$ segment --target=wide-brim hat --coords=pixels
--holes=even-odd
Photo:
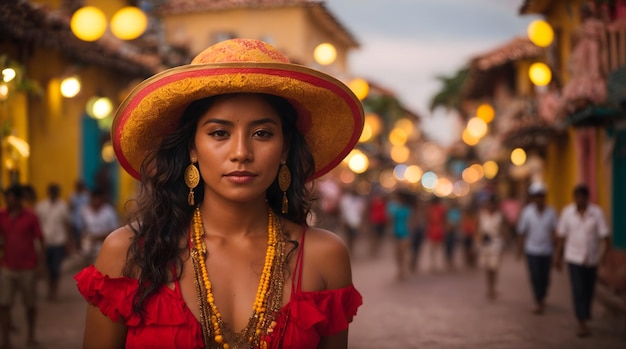
[[[233,93],[265,93],[285,98],[294,106],[298,114],[296,126],[303,135],[312,153],[315,163],[314,178],[322,176],[338,165],[357,143],[363,128],[363,108],[361,102],[345,84],[329,75],[307,67],[290,63],[287,57],[276,48],[262,41],[247,39],[233,39],[218,43],[206,49],[195,57],[190,64],[171,68],[152,76],[136,86],[117,109],[111,130],[113,147],[120,165],[135,178],[140,178],[140,168],[145,157],[158,146],[164,137],[178,126],[183,113],[191,102],[210,96]]]

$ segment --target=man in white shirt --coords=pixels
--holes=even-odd
[[[96,188],[90,193],[90,203],[81,210],[81,217],[83,221],[83,240],[84,244],[83,249],[88,263],[93,263],[105,238],[114,230],[120,226],[117,213],[111,204],[106,201],[106,194],[102,189]]]
[[[591,334],[587,324],[591,317],[591,309],[596,278],[597,266],[605,260],[609,245],[610,232],[602,210],[599,206],[589,203],[589,189],[584,185],[579,185],[574,190],[574,196],[575,202],[565,207],[562,212],[558,223],[557,232],[558,239],[555,265],[560,271],[563,245],[565,245],[564,257],[568,265],[572,287],[575,312],[579,324],[577,334],[580,338]]]
[[[48,274],[48,300],[52,301],[57,299],[58,286],[60,275],[61,264],[66,255],[67,249],[71,248],[70,231],[70,213],[69,208],[65,201],[60,198],[60,187],[56,184],[50,184],[48,187],[48,197],[35,205],[35,211],[40,221],[45,243],[46,255],[46,263]]]
[[[552,262],[552,255],[554,247],[553,241],[558,219],[556,211],[545,203],[546,192],[546,188],[544,184],[539,182],[535,182],[530,185],[528,192],[530,201],[523,209],[517,225],[518,241],[518,258],[525,254],[536,306],[532,309],[534,314],[542,314],[545,306],[545,299],[550,280],[550,270]]]
[[[350,188],[344,193],[340,199],[339,206],[341,218],[345,228],[347,237],[347,246],[352,251],[354,247],[354,243],[359,230],[362,224],[364,211],[366,206],[365,198],[359,195],[354,189]]]

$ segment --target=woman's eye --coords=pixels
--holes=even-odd
[[[209,133],[209,135],[210,135],[217,138],[223,138],[228,136],[228,134],[226,131],[222,130],[216,130]]]
[[[265,130],[259,130],[254,133],[255,138],[256,137],[263,138],[268,138],[272,136],[274,134],[270,132]]]

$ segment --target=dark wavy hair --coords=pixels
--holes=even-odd
[[[139,286],[133,300],[133,310],[139,314],[143,314],[145,301],[167,282],[169,273],[174,270],[179,277],[182,273],[183,261],[182,256],[189,247],[187,237],[195,207],[190,206],[187,201],[188,189],[184,182],[184,170],[189,164],[189,152],[192,148],[199,118],[208,111],[217,100],[231,98],[238,94],[226,94],[200,99],[190,104],[185,111],[178,128],[166,136],[158,147],[146,157],[141,168],[142,191],[137,199],[137,208],[132,218],[130,226],[134,233],[134,237],[129,249],[128,259],[124,269],[124,275],[138,277]],[[283,138],[289,150],[286,164],[291,172],[292,181],[287,193],[289,204],[288,213],[281,214],[282,194],[276,179],[266,192],[267,202],[275,213],[300,225],[306,225],[306,221],[311,209],[311,194],[305,182],[313,177],[314,169],[314,159],[303,136],[296,127],[297,111],[287,100],[273,95],[259,94],[276,112],[281,117]],[[204,194],[202,181],[195,190],[195,201],[202,202]],[[296,249],[298,243],[292,241],[295,246],[290,253]]]

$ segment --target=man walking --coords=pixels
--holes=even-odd
[[[21,294],[21,298],[26,309],[26,316],[28,324],[28,345],[35,345],[36,297],[36,283],[37,275],[41,270],[43,260],[39,254],[43,251],[44,241],[38,219],[34,212],[22,206],[22,192],[20,186],[11,186],[5,191],[6,209],[0,210],[0,232],[5,242],[5,252],[1,262],[0,283],[0,326],[3,337],[3,347],[10,348],[10,309],[14,301],[14,295],[18,290]]]
[[[605,260],[608,251],[610,232],[603,213],[600,207],[589,202],[589,188],[584,185],[579,185],[574,190],[574,196],[575,202],[565,207],[562,212],[558,223],[557,232],[558,238],[555,265],[560,271],[561,265],[561,252],[565,246],[564,257],[568,265],[572,289],[575,313],[578,321],[578,328],[577,335],[582,338],[591,334],[587,324],[591,317],[592,303],[596,277],[597,266]]]
[[[533,292],[535,301],[535,305],[533,309],[533,313],[538,315],[543,313],[545,306],[545,299],[550,280],[550,270],[552,262],[552,255],[554,247],[553,241],[557,223],[557,216],[556,211],[545,203],[546,189],[545,184],[538,182],[531,184],[528,191],[530,202],[523,208],[517,225],[518,241],[518,257],[520,258],[525,254]]]
[[[60,196],[60,187],[56,184],[50,184],[48,188],[48,197],[37,204],[35,208],[37,214],[40,221],[46,243],[46,263],[48,274],[48,293],[47,297],[49,301],[56,301],[58,293],[58,287],[61,269],[61,265],[66,255],[66,251],[72,246],[71,242],[70,227],[70,212],[67,204]]]

